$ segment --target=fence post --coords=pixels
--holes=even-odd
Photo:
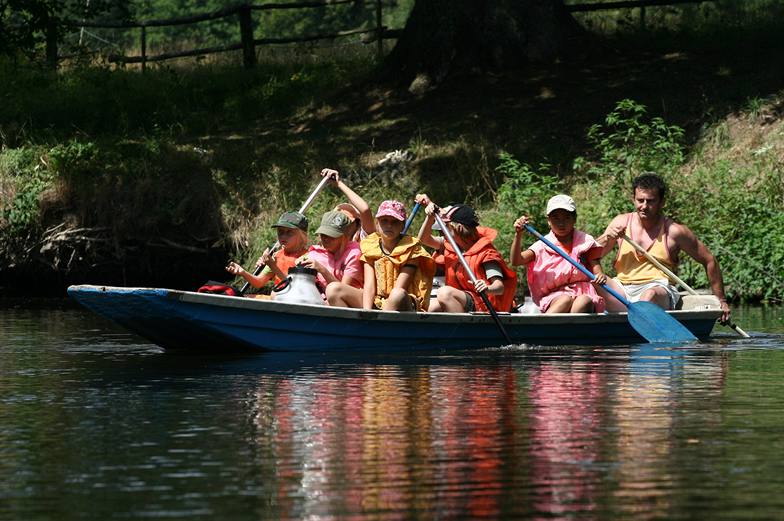
[[[49,67],[56,70],[58,66],[58,32],[56,22],[54,19],[50,18],[48,21],[45,32],[46,60]]]
[[[252,20],[251,15],[251,7],[246,4],[239,7],[238,13],[239,17],[241,40],[243,52],[243,64],[245,68],[253,68],[256,64],[256,59]]]
[[[147,57],[146,49],[147,45],[146,44],[146,26],[142,25],[141,28],[141,70],[143,74],[146,70],[146,55]]]
[[[379,62],[383,59],[383,36],[382,13],[382,0],[376,0],[376,26],[377,48],[377,58]]]

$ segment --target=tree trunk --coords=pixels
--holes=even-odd
[[[541,61],[555,58],[563,48],[567,38],[578,33],[578,26],[563,4],[562,0],[417,0],[397,44],[385,61],[384,68],[389,75],[407,82],[424,75],[432,82],[439,82],[449,75],[468,71],[502,69],[517,67],[530,60]]]

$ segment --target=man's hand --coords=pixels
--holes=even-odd
[[[730,307],[725,299],[720,299],[720,305],[722,312],[722,314],[718,321],[723,325],[726,325],[730,323],[731,313]]]

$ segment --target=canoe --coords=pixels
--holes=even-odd
[[[158,288],[143,288],[80,285],[67,288],[69,295],[90,310],[167,349],[250,349],[275,351],[390,350],[419,350],[498,347],[506,344],[491,316],[484,313],[410,313],[342,308],[301,304],[291,304],[251,298],[228,296]],[[629,324],[625,313],[607,314],[539,314],[501,313],[499,317],[515,344],[557,345],[602,345],[640,343],[644,341]],[[707,338],[721,313],[718,301],[714,296],[684,296],[683,309],[668,312],[699,338]]]

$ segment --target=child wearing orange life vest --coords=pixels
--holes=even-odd
[[[434,262],[430,255],[416,238],[406,235],[401,235],[406,218],[405,207],[400,201],[388,200],[381,203],[376,214],[376,232],[363,239],[360,245],[362,253],[361,259],[364,264],[364,282],[362,296],[362,308],[367,309],[377,309],[399,311],[426,311],[434,272]]]
[[[261,288],[274,278],[275,285],[286,278],[289,269],[295,265],[295,261],[308,251],[308,239],[307,235],[308,221],[306,217],[298,212],[287,212],[282,214],[276,223],[271,226],[277,230],[277,239],[282,248],[273,254],[268,248],[257,261],[257,267],[264,265],[265,266],[259,276],[249,273],[241,266],[234,262],[230,262],[226,269],[231,274],[240,276],[255,288]]]
[[[438,290],[435,299],[430,299],[429,312],[489,312],[479,293],[485,292],[493,308],[498,311],[507,312],[512,309],[517,282],[517,275],[507,264],[492,242],[497,234],[496,230],[479,226],[479,221],[473,209],[467,205],[456,204],[440,210],[433,205],[426,194],[417,194],[416,201],[426,206],[427,217],[420,230],[420,238],[425,245],[433,248],[437,251],[443,249],[446,285]],[[435,211],[439,211],[444,223],[462,251],[463,256],[477,279],[476,285],[473,284],[450,242],[440,237],[435,237],[430,233]]]

